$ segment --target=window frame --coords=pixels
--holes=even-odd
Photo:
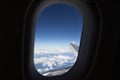
[[[59,1],[55,0],[39,0],[41,1],[36,0],[31,2],[26,13],[25,19],[25,23],[24,28],[25,26],[24,35],[24,40],[23,57],[23,74],[26,80],[48,80],[46,79],[53,80],[63,80],[72,79],[74,80],[83,79],[84,77],[89,71],[92,65],[93,59],[95,52],[97,40],[99,29],[99,13],[98,13],[96,4],[94,3],[91,4],[80,1],[64,0]],[[76,62],[72,68],[67,72],[62,75],[58,76],[50,76],[52,77],[44,76],[40,75],[36,69],[34,65],[34,47],[35,25],[37,16],[35,15],[39,15],[39,13],[43,11],[46,7],[50,5],[55,4],[56,3],[66,3],[66,4],[74,6],[79,9],[83,18],[83,28],[81,38],[80,46],[79,51],[78,58]],[[75,75],[78,74],[80,75]]]

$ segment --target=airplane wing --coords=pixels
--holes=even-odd
[[[55,76],[63,74],[68,71],[73,67],[71,66],[63,68],[60,69],[52,70],[42,73],[43,76]]]
[[[66,67],[59,69],[52,70],[42,73],[43,76],[55,76],[60,75],[68,71],[73,67],[71,66],[67,66],[69,67]],[[77,57],[79,48],[76,44],[72,43],[70,43],[70,46],[71,50],[75,56],[76,57]]]
[[[70,46],[71,50],[75,56],[76,58],[78,55],[79,47],[75,44],[74,43],[70,43]]]

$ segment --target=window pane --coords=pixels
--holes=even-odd
[[[42,13],[40,13],[36,23],[35,34],[34,51],[34,63],[35,67],[39,73],[43,75],[44,76],[54,76],[63,74],[71,69],[72,67],[75,63],[77,59],[81,36],[83,23],[82,22],[82,17],[78,9],[74,7],[67,4],[56,4],[49,6],[42,11]]]

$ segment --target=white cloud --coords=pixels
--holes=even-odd
[[[45,53],[67,53],[72,52],[70,50],[66,49],[34,49],[34,53],[36,54]]]
[[[56,54],[58,55],[46,56],[42,55],[41,57],[37,58],[35,56],[34,61],[35,66],[37,64],[41,66],[42,67],[37,68],[37,71],[41,73],[43,73],[50,70],[55,70],[53,69],[60,67],[58,68],[62,68],[64,65],[68,64],[74,64],[75,60],[76,61],[74,57],[73,56],[69,56],[62,54]],[[49,53],[48,52],[48,54],[49,54]],[[42,56],[43,56],[43,57],[42,58]],[[70,65],[68,65],[68,66],[69,66]]]
[[[59,63],[63,63],[69,61],[67,60],[72,60],[74,58],[72,57],[60,55],[56,56],[48,57],[34,58],[34,62],[35,64],[39,63],[43,63],[44,65],[47,64],[48,66],[52,66],[50,65],[55,64],[55,62]]]

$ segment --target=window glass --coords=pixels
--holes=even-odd
[[[35,27],[35,32],[34,49],[34,63],[35,67],[40,74],[44,76],[54,76],[61,75],[65,73],[70,70],[75,63],[77,59],[78,55],[79,47],[81,38],[83,22],[82,21],[82,17],[79,10],[71,5],[65,4],[59,3],[61,4],[54,4],[47,7],[40,13],[37,19],[37,21]]]

